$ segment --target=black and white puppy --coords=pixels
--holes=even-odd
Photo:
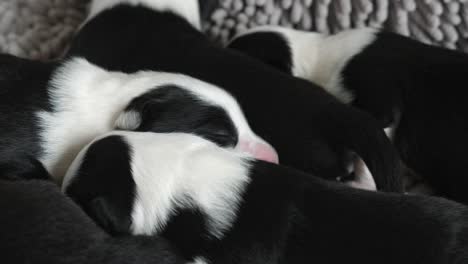
[[[63,62],[49,63],[34,62],[7,55],[0,55],[0,124],[0,159],[4,159],[23,155],[34,157],[42,162],[56,181],[60,182],[71,162],[82,148],[96,137],[116,129],[161,132],[180,132],[193,133],[211,140],[221,146],[238,149],[251,153],[252,156],[276,163],[279,159],[274,149],[251,130],[237,101],[223,89],[184,75],[160,72],[142,71],[131,74],[108,71],[92,64],[85,59],[77,57],[67,59]]]
[[[153,235],[166,238],[181,250],[182,255],[199,263],[226,264],[233,263],[318,263],[339,264],[343,263],[382,264],[459,264],[468,262],[468,207],[442,199],[426,197],[363,191],[319,179],[287,167],[251,159],[236,151],[221,148],[209,141],[190,134],[160,134],[122,131],[111,133],[98,139],[84,149],[73,163],[65,178],[63,188],[66,194],[82,206],[87,213],[107,230],[115,234]]]
[[[164,238],[146,237],[127,237],[113,238],[100,228],[70,199],[62,194],[56,184],[51,181],[39,180],[30,180],[31,178],[44,179],[49,177],[46,171],[38,161],[27,159],[18,159],[0,164],[0,209],[1,213],[0,222],[0,262],[4,264],[33,263],[68,264],[97,263],[122,264],[141,263],[150,264],[154,263],[169,264],[187,263],[177,251]]]
[[[343,102],[351,104],[373,115],[387,131],[407,166],[425,178],[439,194],[468,204],[468,172],[466,152],[468,145],[468,112],[465,108],[468,98],[468,93],[464,88],[468,80],[468,55],[463,53],[424,44],[403,36],[368,28],[347,31],[331,36],[276,27],[262,27],[253,30],[234,39],[229,46],[259,59],[284,72],[319,84],[327,91]]]
[[[374,177],[378,188],[387,191],[400,191],[402,187],[399,177],[399,160],[395,150],[375,120],[368,114],[343,104],[319,87],[310,83],[279,72],[241,53],[219,47],[200,32],[198,0],[97,0],[91,2],[90,15],[77,34],[69,51],[69,56],[77,56],[85,58],[94,64],[107,69],[131,73],[144,69],[182,73],[219,86],[234,96],[240,104],[254,131],[267,141],[271,143],[280,154],[282,163],[302,170],[314,172],[322,177],[333,179],[347,176],[348,154],[354,153],[363,160]]]

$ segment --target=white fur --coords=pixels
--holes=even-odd
[[[377,187],[374,179],[370,171],[365,163],[361,158],[357,157],[356,156],[354,163],[354,168],[355,180],[345,183],[349,186],[354,188],[372,191],[376,191]]]
[[[75,58],[68,62],[55,73],[50,83],[49,91],[54,111],[48,112],[44,111],[37,113],[41,121],[42,130],[41,135],[41,143],[45,152],[40,159],[54,178],[60,182],[69,165],[81,148],[98,136],[109,132],[115,128],[116,122],[129,128],[134,127],[138,121],[139,116],[134,113],[125,112],[126,118],[119,117],[132,99],[160,86],[171,84],[187,90],[206,103],[216,105],[225,109],[238,131],[239,139],[255,140],[259,142],[265,142],[251,130],[236,100],[225,91],[217,87],[185,75],[161,72],[143,71],[131,74],[106,71],[81,58]]]
[[[230,228],[235,219],[237,210],[246,186],[250,182],[248,158],[239,152],[220,148],[216,144],[197,136],[181,133],[170,133],[166,134],[146,132],[115,131],[104,136],[119,135],[127,142],[132,150],[131,155],[131,167],[133,179],[136,185],[136,196],[133,206],[131,230],[133,234],[152,235],[158,234],[165,226],[176,209],[191,208],[199,208],[207,217],[209,234],[217,238],[222,238],[224,232]],[[66,176],[62,187],[64,191],[74,178],[88,148],[87,146],[77,157]]]
[[[369,28],[349,30],[333,35],[326,35],[318,33],[302,31],[287,28],[271,26],[264,26],[256,28],[238,36],[239,37],[258,32],[276,32],[283,36],[289,43],[292,52],[293,74],[294,76],[308,80],[321,86],[344,103],[351,103],[354,95],[343,87],[341,73],[345,66],[352,58],[375,40],[375,34],[376,30]]]
[[[401,115],[402,114],[398,111],[395,111],[394,118],[394,122],[388,127],[384,129],[384,131],[389,139],[393,142],[394,141],[396,129],[397,129],[400,123]]]
[[[391,126],[386,128],[385,127],[384,131],[387,136],[390,140],[393,140],[394,136],[395,129],[394,126]]]
[[[142,120],[141,115],[137,112],[130,110],[131,111],[126,111],[120,115],[117,119],[115,123],[116,128],[127,130],[134,130],[138,128],[141,124]]]
[[[90,20],[100,13],[104,11],[112,8],[120,4],[128,4],[134,6],[141,5],[145,7],[159,11],[170,11],[186,19],[190,23],[197,29],[201,30],[201,22],[200,15],[199,4],[198,0],[93,0],[90,7],[90,11],[87,20],[88,22]]]
[[[249,168],[248,163],[242,161],[241,156],[227,150],[220,148],[213,143],[198,137],[187,134],[173,134],[159,135],[152,133],[134,133],[126,137],[133,149],[132,164],[133,178],[137,187],[137,195],[132,215],[132,230],[134,234],[156,234],[163,229],[176,206],[180,208],[200,208],[208,217],[208,226],[210,234],[220,239],[224,232],[229,229],[235,218],[237,209],[241,200],[241,196],[249,180],[248,174]]]
[[[79,170],[83,163],[83,161],[88,150],[92,143],[92,142],[80,150],[80,151],[76,156],[69,167],[68,168],[64,176],[63,177],[61,185],[62,192],[66,193],[65,192],[72,182],[75,177],[78,173]],[[94,142],[102,138],[107,136],[108,135],[103,135],[99,137],[98,137],[92,141]]]
[[[209,262],[203,257],[195,257],[193,261],[188,264],[209,264]]]

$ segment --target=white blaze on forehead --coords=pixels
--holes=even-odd
[[[91,4],[90,11],[87,21],[91,20],[93,18],[100,13],[104,11],[112,8],[120,4],[126,4],[134,6],[140,5],[154,10],[161,11],[168,11],[173,12],[178,15],[184,18],[189,22],[197,29],[201,30],[201,22],[200,15],[199,4],[198,0],[93,0]]]
[[[334,35],[328,35],[274,26],[262,26],[246,32],[237,37],[246,36],[258,32],[275,32],[282,36],[290,47],[292,54],[292,72],[294,76],[308,80],[321,86],[331,94],[346,104],[353,102],[353,95],[350,91],[346,90],[342,83],[342,73],[348,62],[376,39],[376,30],[371,28],[357,29],[345,31]]]
[[[150,71],[143,71],[130,74],[107,71],[90,63],[86,60],[81,58],[74,58],[67,62],[55,72],[48,88],[53,108],[52,112],[42,111],[37,113],[41,127],[41,143],[45,153],[39,158],[54,178],[60,182],[69,166],[81,148],[97,137],[113,130],[117,122],[124,122],[128,121],[131,123],[119,123],[120,125],[135,126],[139,121],[139,116],[133,112],[125,114],[132,120],[118,118],[133,99],[159,87],[173,85],[189,91],[199,99],[209,104],[216,105],[224,109],[228,114],[237,130],[240,140],[245,139],[258,144],[265,142],[252,131],[238,103],[231,95],[221,88],[188,76],[180,74]]]
[[[244,191],[249,181],[249,166],[244,156],[237,152],[221,148],[213,143],[199,137],[189,134],[176,133],[166,134],[130,132],[114,132],[113,135],[121,135],[132,149],[131,165],[134,181],[136,185],[136,197],[133,208],[131,230],[133,234],[143,234],[148,235],[160,233],[168,222],[176,209],[200,209],[207,217],[208,231],[213,237],[221,238],[235,220],[237,211]]]

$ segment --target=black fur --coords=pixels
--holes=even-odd
[[[462,53],[424,44],[396,34],[382,32],[377,35],[377,40],[351,60],[343,73],[345,86],[356,94],[355,106],[368,112],[380,119],[383,124],[394,121],[395,112],[399,112],[400,118],[394,137],[394,142],[405,164],[426,179],[440,195],[468,204],[468,171],[466,153],[468,146],[468,112],[465,107],[468,100],[468,93],[465,88],[468,81],[468,55]]]
[[[293,69],[292,52],[288,42],[283,36],[274,32],[255,32],[254,34],[250,34],[246,36],[235,39],[228,44],[228,48],[240,51],[269,65],[285,73],[293,74]]]
[[[113,234],[118,234],[130,228],[131,219],[130,215],[135,197],[134,183],[132,178],[126,177],[132,171],[129,162],[131,155],[131,149],[121,137],[117,136],[111,136],[101,140],[96,144],[91,145],[88,150],[87,154],[82,162],[82,166],[77,173],[80,177],[81,181],[77,182],[72,182],[69,187],[70,192],[74,192],[75,189],[81,190],[86,189],[86,192],[81,192],[79,196],[72,197],[74,200],[81,203],[85,200],[87,206],[83,208],[86,213],[95,219],[99,219],[99,223],[107,230]],[[125,186],[127,187],[116,192],[114,186]],[[103,177],[96,178],[88,177],[92,175],[103,175]],[[105,221],[109,216],[113,216],[113,220]],[[109,153],[105,155],[100,155],[100,153]],[[112,178],[105,178],[106,175]],[[112,170],[112,174],[107,173]],[[112,204],[108,203],[111,199]]]
[[[465,165],[468,145],[468,112],[465,108],[468,97],[464,87],[468,79],[468,55],[462,53],[424,44],[397,34],[386,32],[381,32],[376,35],[376,40],[349,61],[341,74],[345,88],[350,90],[355,95],[354,106],[372,114],[379,122],[382,127],[387,127],[399,121],[394,136],[394,142],[405,164],[417,173],[423,176],[438,194],[468,204],[468,169]],[[238,38],[231,43],[230,47],[246,53],[286,73],[291,73],[291,67],[284,69],[281,63],[289,63],[291,58],[288,41],[277,33],[269,32],[261,32]],[[277,35],[275,40],[267,34]]]
[[[214,11],[219,7],[219,3],[218,0],[198,0],[200,9],[200,13],[201,19],[202,21],[206,21],[210,19]]]
[[[0,158],[3,160],[18,156],[25,155],[33,157],[37,157],[42,154],[43,149],[41,148],[39,135],[40,130],[38,117],[33,114],[39,110],[51,111],[51,105],[46,87],[55,65],[32,61],[15,57],[14,56],[1,54],[0,57],[0,122],[1,126],[0,131]]]
[[[30,79],[38,81],[40,80],[44,81],[44,77],[49,73],[53,67],[53,63],[50,64],[38,61],[32,61],[27,59],[19,58],[15,56],[6,54],[0,54],[0,81],[24,81]]]
[[[260,161],[251,161],[249,175],[251,180],[242,195],[242,201],[233,224],[220,239],[214,238],[208,233],[206,212],[195,206],[191,209],[179,210],[175,205],[170,215],[169,222],[158,236],[164,237],[179,247],[186,258],[205,257],[209,263],[237,264],[242,263],[323,263],[332,264],[351,263],[372,264],[376,263],[389,264],[460,264],[468,262],[468,207],[442,199],[428,197],[361,191],[333,183],[324,181],[293,169]],[[74,197],[78,193],[95,188],[95,182],[108,181],[108,186],[117,192],[121,192],[132,186],[116,184],[112,181],[114,174],[121,172],[112,166],[117,160],[104,160],[110,164],[102,163],[97,165],[110,170],[99,174],[78,175],[75,181],[80,182],[83,176],[94,181],[66,193]],[[115,142],[107,150],[92,154],[96,156],[120,150],[120,143]],[[118,207],[121,202],[114,200],[107,200],[110,204]],[[77,201],[85,208],[89,201]],[[132,180],[132,173],[124,175]],[[153,174],[147,177],[159,177]],[[112,214],[108,219],[115,219]]]
[[[38,180],[52,180],[48,172],[39,161],[33,158],[26,155],[15,155],[15,158],[11,157],[8,159],[3,159],[0,165],[0,179],[3,180],[15,181]]]
[[[223,108],[218,106],[210,105],[198,99],[188,91],[175,86],[166,86],[148,92],[134,99],[125,110],[138,112],[141,116],[142,122],[135,131],[149,131],[161,133],[178,132],[193,133],[212,141],[223,147],[234,147],[238,142],[238,133],[231,119]]]
[[[169,12],[160,12],[140,7],[133,7],[122,5],[102,13],[87,23],[77,35],[69,52],[69,56],[81,56],[104,68],[128,72],[134,72],[144,69],[159,70],[184,73],[224,88],[239,101],[254,131],[275,147],[280,154],[280,160],[284,164],[315,173],[320,176],[334,179],[347,175],[343,160],[347,151],[354,151],[365,161],[375,177],[378,189],[389,191],[402,191],[402,185],[399,179],[399,160],[394,149],[377,124],[368,114],[344,105],[318,87],[307,82],[293,78],[265,66],[261,63],[242,54],[216,46],[183,19]]]
[[[74,203],[62,194],[57,186],[50,181],[37,180],[19,181],[5,181],[3,171],[0,174],[0,210],[2,214],[0,218],[0,261],[4,264],[34,263],[65,264],[94,263],[98,264],[109,263],[120,263],[124,264],[139,263],[151,264],[155,263],[168,264],[187,263],[178,254],[176,250],[163,238],[137,237],[128,237],[112,238],[102,230]],[[41,178],[45,169],[36,161],[36,171],[38,176],[32,178]],[[25,166],[29,168],[30,161],[26,161]],[[30,168],[30,173],[34,175],[34,169]],[[21,178],[20,174],[14,178]],[[11,163],[6,166],[11,168]],[[17,161],[18,167],[21,161]],[[19,171],[24,170],[20,166]]]

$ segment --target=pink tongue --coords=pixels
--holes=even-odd
[[[250,141],[243,141],[241,140],[238,146],[239,150],[251,154],[254,158],[272,163],[278,164],[279,160],[278,155],[275,149],[267,143]]]

